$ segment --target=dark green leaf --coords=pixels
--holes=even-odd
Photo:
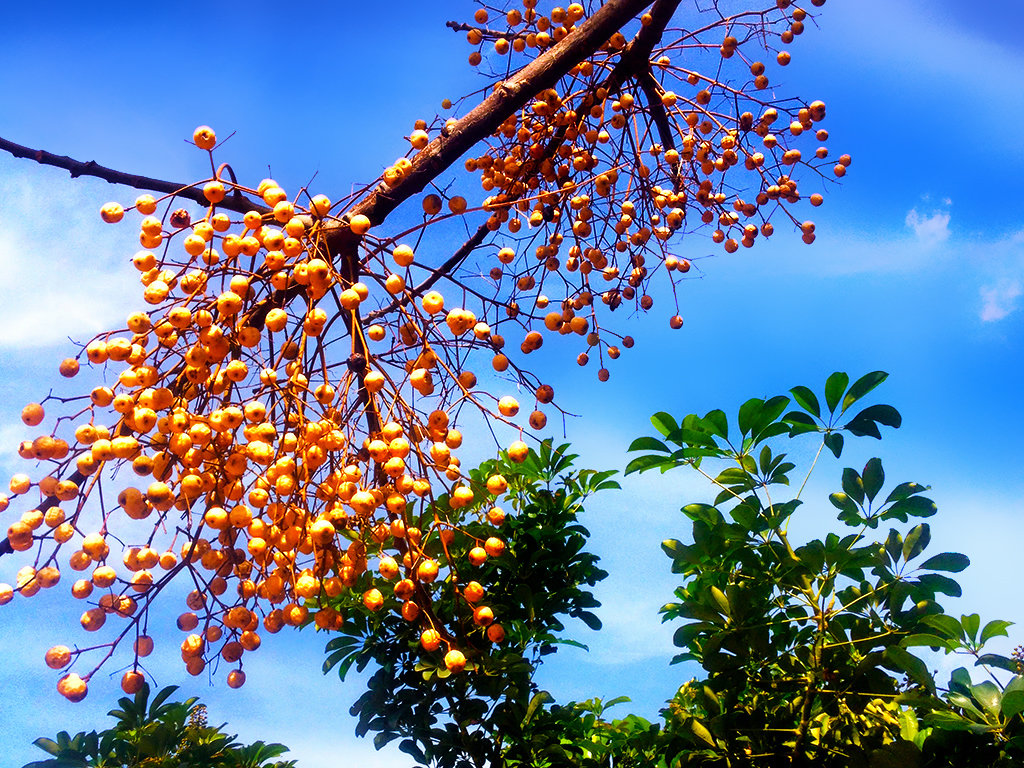
[[[934,556],[928,559],[918,567],[921,569],[928,570],[943,571],[957,573],[962,571],[969,566],[970,562],[968,557],[959,553],[946,552]]]
[[[756,398],[751,398],[744,403],[740,408],[738,414],[738,424],[741,434],[745,435],[750,433],[765,404],[763,400]]]
[[[880,490],[884,483],[884,473],[880,459],[876,458],[872,458],[867,462],[861,475],[864,492],[868,500],[872,501]]]
[[[1003,717],[1010,718],[1024,711],[1024,691],[1018,690],[1008,692],[1004,691],[1001,702],[1000,711]]]
[[[946,595],[954,597],[959,597],[963,594],[960,585],[953,579],[937,573],[929,573],[920,576],[918,579],[919,584],[926,589],[932,592],[939,592]]]
[[[842,475],[842,486],[845,493],[854,501],[858,504],[863,504],[865,496],[862,479],[853,468],[844,468]]]
[[[929,634],[915,634],[905,637],[900,641],[900,645],[904,647],[925,646],[936,648],[946,649],[949,645],[948,641],[935,635]]]
[[[911,654],[903,648],[898,646],[889,646],[884,653],[885,659],[898,670],[904,672],[919,684],[934,692],[934,681],[925,662]]]
[[[806,411],[815,417],[820,417],[820,408],[818,400],[812,390],[804,386],[797,386],[789,390],[794,400]]]
[[[986,680],[972,686],[971,691],[973,698],[982,705],[987,712],[993,716],[997,716],[1000,710],[1001,694],[1000,688],[990,681]]]
[[[886,498],[885,503],[888,503],[902,500],[912,495],[928,490],[931,486],[923,486],[914,482],[905,482],[895,487]]]
[[[920,622],[937,630],[944,636],[956,640],[962,640],[965,636],[961,623],[953,617],[945,614],[930,614],[922,617]]]
[[[824,435],[823,439],[824,443],[830,450],[836,458],[840,458],[844,444],[844,438],[842,434],[837,432],[832,432]]]
[[[630,445],[626,451],[631,452],[643,450],[648,451],[656,451],[670,453],[670,449],[662,442],[653,437],[645,436],[636,439]]]
[[[904,539],[902,552],[904,560],[908,562],[916,557],[926,548],[930,541],[930,526],[926,523],[920,523],[909,531]]]
[[[878,429],[878,423],[895,428],[900,427],[902,420],[900,414],[892,406],[880,404],[867,407],[860,412],[843,427],[856,436],[870,436],[880,439],[881,435]]]
[[[725,413],[721,410],[713,410],[704,416],[704,426],[714,434],[724,439],[728,439],[728,422]]]
[[[844,372],[835,372],[828,377],[825,386],[825,391],[826,403],[830,412],[834,412],[840,401],[849,381],[848,375]]]
[[[845,412],[854,402],[863,397],[885,381],[888,376],[887,372],[876,371],[864,375],[857,380],[848,390],[843,400],[842,412]]]
[[[975,666],[984,665],[1002,669],[1018,675],[1020,671],[1020,666],[1014,659],[998,654],[983,654],[975,661]]]

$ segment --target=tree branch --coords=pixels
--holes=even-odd
[[[651,4],[651,0],[611,0],[599,8],[597,12],[562,40],[508,79],[498,84],[493,93],[461,119],[450,131],[431,142],[412,159],[412,167],[394,187],[380,186],[349,212],[353,215],[364,214],[375,224],[379,224],[403,202],[424,189],[426,185],[449,167],[478,142],[494,133],[509,116],[525,106],[534,95],[554,85],[578,63],[586,59],[632,18]],[[339,226],[328,232],[328,236],[345,240],[353,237],[346,226]]]
[[[129,186],[133,188],[165,193],[189,199],[205,206],[210,204],[199,187],[138,175],[130,174],[100,165],[93,161],[82,161],[48,152],[29,148],[0,137],[0,151],[4,151],[17,158],[34,160],[38,163],[67,170],[73,178],[88,176],[99,178],[111,183]],[[262,203],[251,200],[236,190],[216,206],[242,213],[254,210],[267,214],[271,210]]]

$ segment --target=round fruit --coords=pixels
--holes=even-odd
[[[60,694],[72,702],[78,702],[84,699],[88,693],[87,681],[82,679],[77,673],[70,673],[60,679],[56,688]]]
[[[128,671],[123,676],[121,682],[121,687],[124,692],[129,695],[133,695],[141,689],[145,681],[143,674],[137,671]]]
[[[211,150],[216,144],[216,135],[211,127],[203,125],[196,128],[193,134],[193,141],[200,149]]]
[[[423,631],[420,638],[421,646],[427,651],[435,651],[440,647],[441,637],[437,630],[431,628]]]
[[[45,655],[45,661],[48,667],[52,669],[60,669],[68,665],[71,660],[71,651],[67,646],[60,645],[50,648]]]
[[[463,653],[454,649],[448,652],[445,656],[445,665],[451,672],[456,673],[461,672],[465,667],[466,663],[466,659]]]

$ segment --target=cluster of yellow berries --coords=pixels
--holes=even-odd
[[[233,666],[261,645],[261,634],[313,621],[318,628],[336,631],[345,619],[330,601],[368,579],[381,582],[362,593],[365,607],[377,611],[384,603],[384,584],[400,599],[402,616],[425,625],[422,645],[428,652],[449,645],[445,661],[451,670],[465,666],[465,658],[429,611],[430,591],[442,565],[425,553],[427,542],[440,540],[445,551],[458,534],[462,510],[472,507],[494,527],[505,515],[492,502],[508,489],[504,477],[493,475],[482,489],[471,488],[455,454],[463,439],[445,410],[430,406],[443,359],[433,352],[431,333],[490,339],[489,329],[464,307],[445,311],[442,294],[427,291],[416,304],[400,272],[414,262],[413,249],[400,244],[390,251],[397,270],[372,282],[386,299],[403,298],[401,323],[378,357],[371,348],[388,337],[383,326],[361,322],[360,309],[372,294],[368,284],[343,277],[323,245],[325,227],[341,225],[362,236],[370,228],[364,217],[334,218],[330,201],[321,194],[300,208],[270,179],[251,190],[267,207],[234,220],[216,207],[225,198],[225,183],[217,179],[202,185],[210,207],[199,221],[182,208],[157,219],[158,200],[144,194],[135,201],[143,249],[133,257],[150,310],[130,314],[123,330],[100,335],[84,346],[80,355],[114,381],[94,387],[43,433],[21,446],[20,456],[43,464],[44,477],[12,476],[1,510],[15,497],[38,498],[6,531],[13,551],[50,546],[9,585],[0,585],[0,604],[54,586],[60,579],[59,559],[83,576],[70,585],[74,597],[89,602],[80,622],[87,632],[99,631],[109,617],[129,620],[137,662],[122,680],[125,691],[134,693],[144,681],[137,661],[153,648],[141,621],[150,602],[173,577],[184,573],[195,585],[176,624],[186,634],[180,653],[189,673],[200,674],[215,656]],[[493,643],[505,637],[475,581],[461,589],[475,622]],[[124,630],[110,643],[74,650],[58,645],[47,654],[47,665],[62,670],[83,653],[112,646],[131,632]],[[472,541],[465,558],[473,568],[505,551],[500,536]],[[469,371],[444,371],[443,394],[455,388],[466,397],[475,383]],[[452,520],[437,514],[423,525],[420,504],[446,492]],[[83,697],[89,675],[67,674],[58,687],[70,700]],[[521,408],[514,396],[495,398],[493,416],[510,421]],[[22,411],[26,426],[42,427],[45,407],[33,402]],[[198,147],[213,150],[215,133],[204,125],[193,136]],[[102,207],[103,220],[121,222],[126,210],[113,202]],[[507,449],[513,462],[526,459],[528,447],[518,440]],[[72,357],[59,366],[66,378],[79,374],[79,360]],[[232,687],[245,681],[240,665],[227,676]],[[551,403],[553,389],[540,386],[537,402]]]
[[[541,349],[547,333],[585,340],[578,364],[599,357],[598,379],[634,340],[603,327],[604,316],[628,302],[640,311],[652,310],[651,278],[662,269],[674,286],[695,266],[669,249],[680,237],[703,229],[728,254],[774,234],[773,215],[788,218],[809,244],[816,227],[790,212],[797,203],[822,204],[821,193],[805,194],[797,175],[842,176],[851,162],[845,154],[829,169],[824,104],[766,99],[766,66],[743,58],[745,41],[775,36],[786,45],[804,31],[806,11],[778,0],[764,14],[735,16],[668,39],[614,78],[610,75],[656,19],[645,13],[632,43],[620,32],[504,121],[464,168],[477,176],[484,195],[478,207],[438,186],[421,197],[424,228],[456,216],[480,215],[481,227],[443,269],[404,242],[377,235],[363,203],[379,191],[398,190],[458,124],[457,119],[418,121],[408,138],[411,151],[382,171],[377,189],[336,202],[323,195],[290,195],[271,178],[250,189],[217,174],[188,188],[204,205],[199,214],[144,193],[127,210],[117,202],[102,206],[102,220],[115,224],[135,210],[141,250],[133,256],[147,310],[132,313],[120,330],[98,335],[59,367],[64,378],[77,376],[83,359],[102,380],[86,394],[66,399],[58,418],[18,449],[23,458],[41,464],[42,476],[14,475],[0,512],[19,496],[29,508],[7,526],[8,548],[39,553],[10,585],[0,584],[0,604],[57,585],[63,564],[80,575],[70,592],[88,605],[80,620],[85,631],[99,631],[109,616],[127,621],[114,639],[89,648],[53,647],[45,662],[60,670],[94,650],[106,659],[123,639],[134,636],[135,663],[121,681],[125,692],[137,691],[144,679],[140,661],[153,649],[144,622],[150,602],[180,573],[195,585],[176,624],[186,636],[179,649],[188,672],[199,675],[216,658],[231,666],[229,685],[244,683],[243,655],[260,647],[262,634],[308,623],[334,631],[345,621],[338,599],[356,589],[367,611],[378,611],[393,597],[402,617],[420,627],[424,651],[445,650],[444,664],[455,672],[468,665],[464,650],[431,609],[432,590],[445,580],[457,589],[480,635],[497,644],[505,638],[478,582],[462,578],[456,560],[475,568],[504,552],[498,499],[508,488],[500,474],[471,485],[456,454],[464,439],[453,423],[465,406],[504,424],[544,429],[555,391],[516,363],[501,332],[510,327],[523,357]],[[497,30],[484,8],[466,28],[476,65],[487,55],[535,57],[586,24],[586,10],[579,2],[541,14],[536,0],[524,0]],[[482,349],[495,372],[511,380],[535,402],[521,417],[519,400],[480,388],[468,360]],[[461,278],[459,268],[475,253],[489,259],[490,288]],[[58,685],[68,699],[79,700],[97,667],[83,675],[69,671]],[[495,528],[494,535],[473,537],[460,525],[468,512]],[[197,148],[213,153],[217,134],[204,125],[192,135]],[[26,406],[22,419],[32,429],[45,424],[44,403]],[[453,304],[435,286],[450,278],[462,294]],[[529,448],[519,439],[507,448],[511,461],[525,461]],[[743,80],[724,76],[727,59],[744,61]],[[668,323],[682,327],[678,304]]]

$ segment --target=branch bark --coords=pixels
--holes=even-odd
[[[100,178],[110,183],[170,194],[188,199],[205,206],[210,202],[204,197],[202,189],[196,186],[128,173],[100,165],[94,161],[80,161],[67,156],[57,155],[44,150],[32,149],[0,137],[0,151],[4,151],[17,158],[34,160],[38,163],[66,170],[74,178],[85,176]],[[261,202],[253,201],[237,191],[219,203],[218,207],[243,213],[253,210],[266,214],[271,210]]]
[[[412,167],[394,187],[380,186],[350,211],[351,215],[364,214],[375,225],[384,221],[389,214],[403,202],[424,189],[428,183],[442,173],[478,142],[494,133],[509,116],[526,105],[537,93],[553,86],[576,65],[602,46],[612,35],[651,4],[651,0],[611,0],[565,38],[508,79],[498,84],[493,93],[461,119],[449,133],[434,140],[412,159]],[[345,239],[353,238],[346,226],[338,226],[327,237]]]

